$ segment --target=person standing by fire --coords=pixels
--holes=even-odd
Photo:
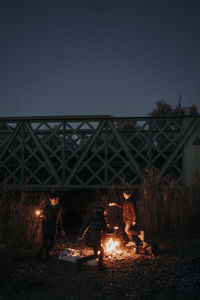
[[[102,247],[101,246],[101,238],[102,232],[110,233],[114,233],[116,231],[113,229],[108,228],[106,222],[104,214],[105,212],[104,208],[102,206],[98,206],[93,212],[92,214],[84,224],[81,229],[80,231],[79,238],[77,239],[82,240],[85,236],[86,240],[86,244],[87,246],[92,248],[94,253],[95,254],[85,257],[81,258],[77,260],[78,269],[80,270],[83,263],[85,263],[96,258],[98,258],[98,270],[102,270],[106,268],[104,267],[103,262],[103,258],[104,252]]]
[[[49,196],[49,201],[45,208],[43,210],[42,215],[39,216],[42,220],[42,224],[43,242],[38,254],[38,259],[41,259],[41,257],[44,250],[46,253],[46,257],[49,258],[49,253],[50,249],[54,246],[55,240],[55,236],[57,232],[59,224],[61,228],[61,234],[64,235],[64,231],[62,227],[62,209],[59,203],[60,201],[59,197],[57,193],[51,193]]]
[[[130,201],[131,195],[132,194],[128,191],[124,191],[123,194],[124,201],[122,205],[120,205],[116,203],[110,203],[109,206],[115,206],[123,209],[123,221],[125,224],[125,226],[124,230],[127,236],[128,236],[129,242],[125,245],[128,246],[134,246],[135,244],[135,242],[133,240],[133,235],[137,235],[141,242],[144,242],[144,233],[143,231],[139,233],[139,234],[135,231],[130,230],[131,226],[135,226],[136,224],[136,213],[135,208],[131,200]]]

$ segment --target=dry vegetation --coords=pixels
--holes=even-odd
[[[136,205],[140,224],[148,236],[156,234],[171,233],[199,233],[199,228],[198,224],[200,217],[200,187],[198,183],[188,186],[177,186],[172,182],[170,186],[165,183],[164,179],[159,180],[152,172],[145,180],[142,188],[138,191],[132,191],[137,200]],[[0,262],[3,267],[3,273],[12,270],[12,261],[19,257],[31,252],[35,252],[41,239],[41,222],[34,214],[36,208],[44,206],[47,199],[43,194],[39,196],[35,193],[29,193],[21,192],[20,197],[13,192],[3,191],[0,196]],[[113,187],[106,192],[97,191],[96,201],[92,202],[88,208],[88,214],[96,204],[101,204],[108,208],[108,203],[112,201],[120,203],[123,199],[119,197],[119,193]],[[121,210],[112,208],[108,210],[108,218],[111,225],[122,225]],[[127,189],[127,184],[123,187]]]
[[[147,234],[172,233],[199,233],[200,202],[200,191],[199,180],[197,179],[195,183],[187,186],[177,185],[172,181],[170,186],[167,185],[164,178],[158,180],[157,175],[150,173],[148,177],[146,178],[140,191],[137,203],[137,207],[141,225]]]
[[[170,186],[166,183],[165,178],[158,179],[157,174],[150,172],[148,176],[145,179],[140,189],[135,190],[130,187],[128,183],[123,183],[124,188],[120,190],[116,190],[112,186],[106,193],[99,191],[97,193],[96,201],[92,203],[89,208],[89,213],[94,206],[99,204],[104,206],[107,209],[109,202],[115,202],[121,205],[123,201],[122,194],[123,190],[128,190],[132,193],[136,208],[138,217],[138,223],[148,236],[156,234],[176,233],[193,234],[200,233],[199,225],[200,213],[200,191],[199,178],[197,178],[195,183],[188,185],[176,185],[172,179]],[[120,223],[121,218],[119,209],[113,208],[108,210],[108,220],[115,225]]]
[[[2,192],[0,196],[0,254],[1,274],[3,276],[7,273],[12,272],[14,267],[14,262],[27,254],[36,250],[39,243],[41,239],[41,221],[35,216],[35,212],[36,208],[41,208],[44,204],[46,200],[42,195],[38,200],[37,196],[33,193],[29,194],[23,192],[19,195],[12,192]]]
[[[1,194],[0,205],[0,214],[1,220],[0,224],[1,244],[5,245],[6,247],[13,248],[16,250],[20,249],[21,251],[25,251],[38,245],[41,237],[41,232],[40,227],[41,223],[39,219],[35,215],[35,210],[43,205],[44,201],[42,197],[38,200],[33,193],[31,195],[26,193],[22,192],[20,197],[15,198],[15,194],[11,193],[5,193]]]

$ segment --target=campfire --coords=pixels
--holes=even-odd
[[[103,239],[102,238],[101,246],[104,250],[104,263],[106,264],[117,263],[121,261],[125,261],[129,262],[131,260],[136,259],[139,257],[134,255],[138,253],[138,249],[140,254],[148,254],[145,247],[144,249],[142,246],[138,246],[134,245],[134,246],[125,247],[124,244],[123,240],[114,232],[114,234],[110,235],[105,235]],[[87,256],[93,255],[93,252],[91,248],[86,247],[86,248],[82,247],[78,249],[73,248],[73,244],[74,243],[69,244],[68,243],[68,248],[63,249],[58,258],[60,260],[75,263],[77,262],[77,259]],[[98,258],[87,261],[86,265],[87,264],[91,266],[95,266],[97,264]],[[113,229],[118,229],[118,226]],[[100,255],[100,251],[99,250],[98,255]],[[139,248],[143,248],[142,250]],[[149,254],[151,254],[150,251]]]
[[[106,255],[110,256],[120,254],[122,253],[122,250],[120,250],[120,240],[118,239],[113,238],[109,238],[105,240],[104,241],[102,246],[104,249],[104,251]]]
[[[109,240],[105,245],[105,250],[107,253],[111,253],[116,250],[116,247],[119,246],[119,241],[113,241],[113,240],[111,237]]]
[[[143,246],[133,247],[124,247],[123,245],[123,241],[119,238],[117,236],[113,235],[112,237],[106,237],[102,240],[102,244],[101,245],[104,250],[104,263],[110,265],[113,263],[119,264],[121,260],[128,263],[133,261],[133,259],[138,259],[138,254],[147,255],[151,255],[151,246],[142,247]],[[60,252],[60,254],[58,258],[58,260],[72,263],[76,263],[77,259],[87,256],[89,256],[93,254],[93,252],[91,248],[86,247],[86,248],[82,247],[78,249],[73,247],[75,245],[72,243],[68,243],[67,247]],[[98,259],[94,259],[92,260],[87,262],[86,264],[92,266],[96,266],[97,262]],[[137,254],[136,256],[134,255]]]

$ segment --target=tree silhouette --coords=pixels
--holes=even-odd
[[[181,98],[179,98],[179,102],[178,105],[173,108],[170,104],[168,104],[165,100],[161,99],[155,102],[155,106],[156,106],[150,114],[150,116],[154,117],[157,116],[199,116],[200,114],[196,105],[193,104],[193,105],[187,107],[185,106],[181,106]]]

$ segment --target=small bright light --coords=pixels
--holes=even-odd
[[[42,213],[41,212],[40,210],[36,210],[35,213],[36,216],[38,216]]]

